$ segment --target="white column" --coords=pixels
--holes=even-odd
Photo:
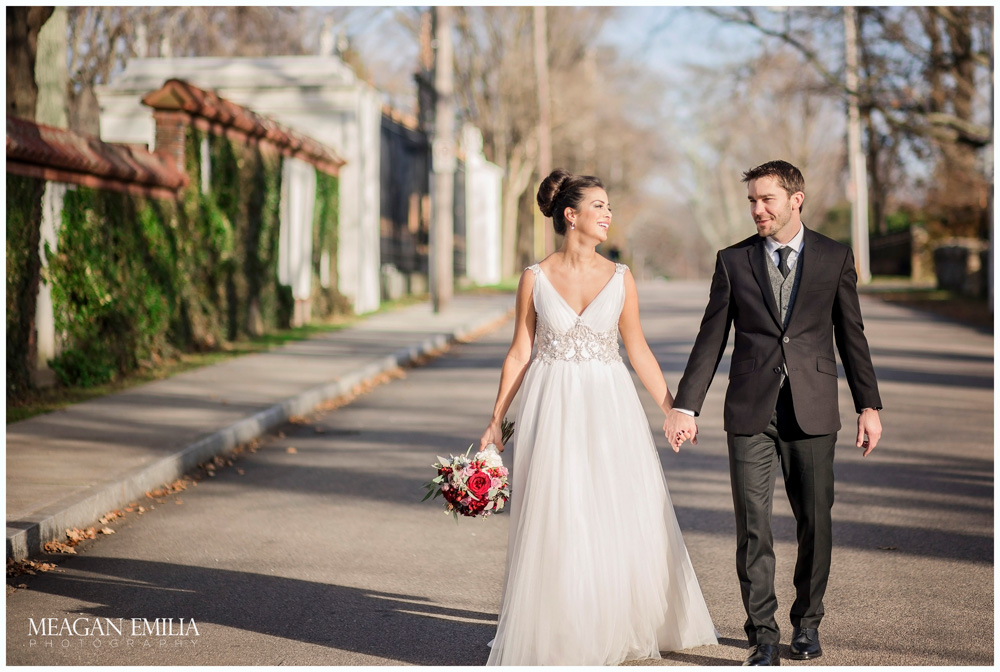
[[[309,302],[311,297],[313,226],[316,192],[315,168],[310,164],[294,158],[286,158],[283,162],[282,189],[280,209],[279,253],[278,258],[278,276],[281,283],[291,286],[296,307],[292,326],[300,326],[309,322]]]
[[[362,209],[358,237],[359,248],[358,287],[355,303],[355,312],[362,313],[377,310],[381,300],[380,277],[381,258],[380,249],[380,227],[381,209],[380,186],[381,128],[381,101],[374,89],[364,89],[361,94],[359,126],[362,146],[360,160]]]
[[[355,91],[352,109],[342,116],[341,141],[338,148],[346,162],[339,172],[339,211],[337,261],[337,290],[352,301],[355,313],[364,312],[360,309],[359,300],[360,235],[362,211],[362,191],[361,187],[363,155],[360,123],[360,91]]]
[[[501,240],[501,202],[500,198],[503,172],[501,168],[487,161],[482,153],[482,134],[474,125],[466,124],[462,132],[462,144],[466,159],[466,276],[478,285],[491,285],[501,282],[501,262],[500,258]]]
[[[61,344],[56,333],[54,319],[54,309],[51,294],[51,286],[43,281],[39,285],[36,309],[37,359],[37,369],[47,369],[49,360],[59,354]],[[43,271],[47,266],[46,245],[53,254],[56,252],[64,200],[69,185],[47,181],[42,202],[42,215],[39,251]]]

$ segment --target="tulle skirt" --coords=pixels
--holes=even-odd
[[[605,665],[635,659],[660,658],[660,652],[717,643],[716,634],[678,526],[648,423],[630,376],[623,363],[533,362],[524,378],[513,440],[511,519],[505,581],[497,631],[488,665]]]

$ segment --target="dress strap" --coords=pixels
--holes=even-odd
[[[526,270],[530,270],[537,276],[540,272],[540,268],[539,264],[536,263],[524,269]]]
[[[628,271],[628,266],[625,264],[620,263],[616,263],[616,274],[624,274],[627,269]]]

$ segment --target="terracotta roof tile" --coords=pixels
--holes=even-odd
[[[8,162],[32,165],[129,183],[164,188],[174,191],[186,185],[187,177],[168,161],[147,151],[132,147],[105,143],[96,138],[82,135],[69,130],[35,123],[14,117],[7,117],[6,136],[6,154]]]
[[[183,111],[193,116],[240,130],[249,136],[268,140],[282,150],[300,157],[329,172],[336,172],[345,162],[334,150],[310,137],[282,125],[276,121],[221,97],[214,92],[201,89],[180,79],[169,79],[161,88],[146,95],[142,100],[144,104],[157,110]]]

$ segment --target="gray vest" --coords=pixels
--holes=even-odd
[[[768,253],[769,261],[767,268],[772,289],[777,304],[779,309],[783,327],[787,327],[789,318],[793,307],[797,292],[803,259],[800,252],[793,271],[787,277],[783,277],[773,261],[772,255]]]
[[[800,252],[794,268],[787,277],[783,277],[774,262],[771,254],[767,253],[770,262],[766,264],[773,293],[780,312],[783,328],[787,328],[790,315],[796,298],[804,255]],[[786,363],[782,361],[782,372],[779,386],[785,382],[787,375]]]

